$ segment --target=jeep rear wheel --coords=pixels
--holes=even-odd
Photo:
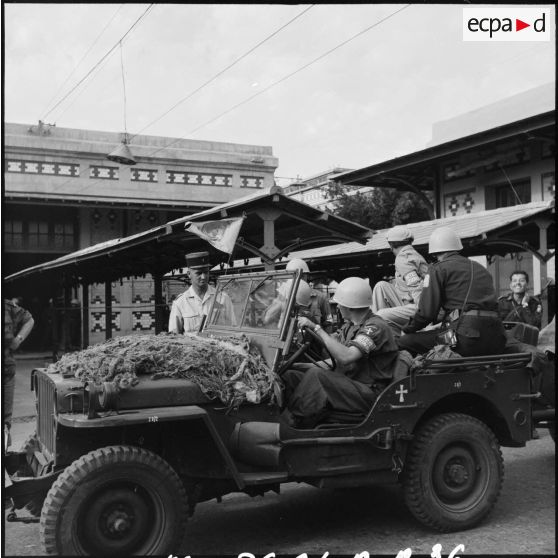
[[[413,515],[423,524],[443,532],[467,529],[479,523],[491,510],[497,501],[502,485],[504,472],[502,455],[497,441],[493,433],[484,423],[470,416],[456,413],[448,413],[430,419],[417,432],[407,455],[403,480],[406,504]]]
[[[40,531],[43,547],[47,554],[74,555],[124,556],[131,555],[167,555],[172,552],[177,552],[181,541],[186,520],[186,494],[181,481],[173,469],[161,458],[149,451],[129,446],[113,446],[92,451],[74,462],[59,476],[49,491],[41,513]]]

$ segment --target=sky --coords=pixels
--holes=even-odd
[[[4,122],[36,124],[39,119],[56,126],[162,136],[271,146],[280,163],[275,176],[280,186],[339,167],[360,168],[424,148],[431,139],[433,124],[555,80],[555,52],[554,7],[552,13],[551,41],[544,42],[465,42],[462,35],[463,5],[397,4],[296,4],[155,4],[146,12],[150,4],[4,4]],[[88,78],[74,88],[94,68]],[[229,70],[222,71],[240,58]]]

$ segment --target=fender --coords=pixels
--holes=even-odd
[[[95,418],[90,418],[85,414],[58,414],[57,419],[58,423],[63,426],[76,429],[105,428],[110,428],[142,424],[165,423],[175,423],[183,421],[201,420],[206,428],[233,479],[239,490],[243,489],[245,485],[244,481],[207,411],[198,406],[192,405],[185,406],[157,407],[152,408],[120,411],[109,411]]]

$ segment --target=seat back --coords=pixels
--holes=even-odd
[[[524,343],[536,346],[538,342],[539,331],[537,327],[521,322],[503,322],[506,332],[515,339],[523,343]]]

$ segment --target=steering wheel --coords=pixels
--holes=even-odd
[[[280,369],[278,373],[280,375],[291,367],[294,362],[298,361],[301,357],[305,357],[309,361],[318,366],[323,367],[319,364],[317,359],[313,355],[309,353],[310,346],[313,341],[300,342],[297,337],[293,337],[292,343],[297,349],[287,360]],[[307,332],[313,340],[315,340],[325,352],[331,363],[324,362],[327,368],[332,370],[336,368],[336,362],[334,358],[319,335],[310,328],[305,327],[298,330],[302,333]],[[324,359],[319,358],[320,361]]]

